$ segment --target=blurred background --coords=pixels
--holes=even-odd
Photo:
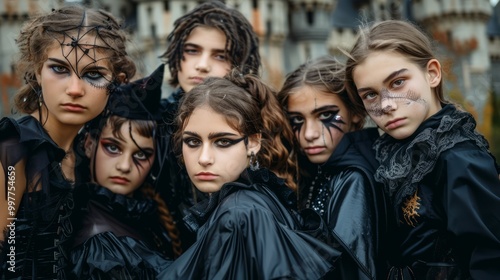
[[[444,73],[444,87],[446,96],[473,114],[478,124],[478,129],[488,140],[495,156],[500,160],[500,6],[497,0],[227,0],[222,2],[239,10],[248,18],[260,39],[260,50],[263,62],[262,78],[279,91],[286,74],[307,60],[328,54],[344,59],[339,49],[350,49],[356,37],[357,28],[360,24],[387,19],[407,19],[421,26],[435,42]],[[130,34],[129,51],[135,58],[138,68],[137,78],[147,75],[161,63],[158,57],[166,50],[166,37],[172,29],[174,21],[203,1],[186,0],[0,0],[0,117],[13,114],[10,101],[22,82],[15,73],[13,64],[17,50],[15,39],[24,21],[34,13],[50,11],[70,2],[104,9],[123,19]],[[164,82],[164,96],[168,96],[173,89]],[[165,80],[170,78],[167,72]]]

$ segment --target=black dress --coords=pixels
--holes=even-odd
[[[34,187],[27,188],[22,198],[17,198],[16,202],[18,209],[15,222],[15,244],[2,244],[0,261],[1,265],[0,274],[4,279],[66,279],[65,274],[68,238],[74,232],[69,218],[74,205],[73,196],[73,183],[66,180],[61,170],[60,163],[65,155],[65,151],[56,145],[38,121],[31,116],[25,116],[17,120],[12,118],[3,118],[0,122],[0,157],[5,173],[8,166],[13,166],[22,159],[26,158],[26,177],[29,185]],[[76,181],[80,180],[78,168],[82,168],[81,160],[77,157],[75,171]],[[11,250],[14,245],[15,259],[6,256]]]
[[[168,236],[159,223],[156,204],[152,199],[141,197],[129,197],[113,193],[107,189],[95,184],[88,183],[76,187],[74,196],[78,198],[73,216],[75,229],[73,244],[70,254],[70,264],[69,279],[156,279],[156,275],[170,263],[167,256],[173,256]]]
[[[488,151],[488,144],[484,138],[475,132],[475,122],[472,116],[468,113],[457,110],[453,105],[447,104],[437,113],[424,122],[410,138],[398,141],[387,135],[382,136],[375,144],[378,159],[381,164],[376,173],[376,180],[382,182],[389,197],[396,219],[394,219],[395,229],[390,239],[396,246],[397,250],[392,259],[392,268],[388,279],[400,279],[403,275],[410,279],[500,279],[500,184],[494,158]]]
[[[285,186],[284,181],[265,169],[257,171],[247,170],[238,181],[225,184],[219,192],[212,194],[206,205],[197,205],[192,211],[193,215],[185,217],[187,222],[195,231],[198,225],[202,225],[198,230],[198,240],[167,269],[160,275],[158,279],[321,279],[334,269],[334,265],[339,253],[331,247],[317,239],[318,235],[314,236],[302,231],[303,223],[292,209],[296,202],[292,191]],[[321,234],[321,224],[316,224],[317,228],[308,228]]]

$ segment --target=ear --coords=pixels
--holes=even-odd
[[[248,146],[247,155],[250,156],[252,152],[255,154],[256,154],[260,151],[261,145],[261,137],[262,137],[261,133],[255,133],[257,134],[250,135],[248,138]]]
[[[35,77],[37,82],[39,86],[41,86],[40,81],[41,83],[41,71],[35,71]]]
[[[90,159],[92,155],[92,151],[94,150],[95,143],[93,139],[92,139],[88,133],[87,134],[85,137],[84,147],[85,151],[85,155]]]
[[[122,84],[126,83],[125,84],[129,82],[125,73],[122,72],[120,73],[116,76],[116,80],[121,84]]]
[[[427,64],[427,73],[429,78],[429,82],[432,89],[438,86],[441,81],[442,75],[440,62],[436,59],[431,59]]]
[[[352,114],[350,117],[351,117],[351,120],[350,131],[354,131],[356,130],[355,128],[357,124],[361,122],[362,119],[361,118],[359,115]]]

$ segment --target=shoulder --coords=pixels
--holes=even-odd
[[[235,211],[263,211],[269,208],[265,201],[269,198],[268,194],[262,191],[262,189],[250,188],[239,188],[233,192],[222,199],[218,207],[220,209]]]
[[[293,222],[286,207],[281,202],[267,187],[258,185],[247,188],[240,188],[230,194],[222,199],[212,215],[211,220],[218,219],[222,219],[225,223],[229,220],[236,221],[241,224],[249,222],[252,223],[258,223],[269,219],[273,220],[277,219],[283,223],[290,224],[290,226]]]
[[[477,160],[489,162],[494,162],[494,158],[488,151],[481,148],[477,146],[474,142],[470,141],[465,141],[457,144],[451,148],[443,152],[439,157],[438,162],[447,162],[451,163],[455,165],[460,163],[463,164],[476,164]]]
[[[350,196],[354,196],[359,198],[366,197],[372,197],[376,193],[382,192],[382,188],[378,188],[376,183],[372,175],[368,174],[366,171],[356,167],[351,167],[343,170],[336,175],[328,182],[328,186],[332,193],[332,197],[338,197],[339,195],[343,197]]]
[[[375,150],[372,148],[375,141],[379,136],[378,130],[375,128],[368,128],[357,131],[346,133],[330,158],[327,162],[328,166],[335,170],[348,168],[351,167],[357,167],[364,170],[368,173],[373,173],[379,164],[375,157]]]

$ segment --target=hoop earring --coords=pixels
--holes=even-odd
[[[252,151],[251,153],[249,163],[250,161],[250,168],[253,172],[254,171],[258,170],[260,166],[257,158],[254,152]]]

